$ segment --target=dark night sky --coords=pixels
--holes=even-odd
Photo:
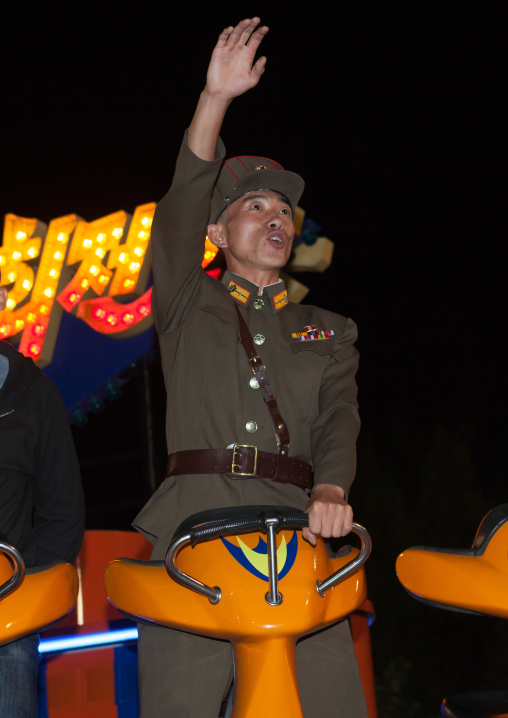
[[[302,174],[308,184],[300,204],[336,244],[333,266],[324,274],[301,277],[312,289],[306,300],[353,317],[359,325],[362,361],[359,379],[363,421],[358,502],[377,531],[368,497],[375,503],[389,495],[390,477],[399,471],[399,494],[412,494],[412,476],[419,471],[433,429],[440,425],[467,444],[484,501],[462,518],[470,541],[486,507],[506,502],[506,416],[505,221],[508,186],[506,154],[507,4],[491,2],[401,3],[298,3],[276,2],[204,4],[191,0],[181,3],[147,1],[141,4],[101,3],[17,5],[2,26],[0,48],[3,54],[1,131],[2,183],[0,211],[46,220],[72,212],[88,220],[159,199],[167,189],[181,137],[203,84],[209,55],[221,28],[256,12],[271,29],[263,45],[268,67],[258,88],[232,105],[223,134],[229,154],[263,154]],[[464,502],[460,472],[451,455],[452,440],[437,456],[450,462],[450,486],[439,483],[423,498],[416,492],[409,504],[417,512],[405,523],[414,533],[396,541],[390,506],[381,506],[380,533],[389,526],[390,543],[385,566],[371,571],[392,572],[395,553],[411,543],[445,541],[449,526],[460,519]],[[379,633],[388,622],[374,575],[372,582],[381,617]],[[420,622],[426,609],[408,601]],[[477,664],[461,678],[465,683],[475,675]],[[435,674],[449,673],[449,663]],[[407,469],[407,488],[400,476]],[[384,549],[378,536],[378,558]],[[421,643],[430,641],[430,628]]]
[[[272,28],[263,45],[269,64],[259,87],[232,106],[223,134],[230,154],[257,153],[272,156],[303,175],[308,185],[300,204],[336,244],[334,265],[324,276],[304,278],[313,289],[307,300],[351,316],[359,323],[364,407],[413,402],[449,412],[485,412],[485,419],[496,424],[500,417],[504,370],[505,323],[502,311],[502,214],[508,194],[505,154],[506,9],[495,3],[403,4],[368,10],[356,3],[337,4],[333,20],[327,3],[306,3],[304,13],[285,2],[254,8]],[[209,53],[222,26],[247,14],[247,6],[206,11],[200,3],[148,3],[131,10],[119,3],[83,4],[59,13],[57,4],[42,5],[28,11],[18,6],[14,20],[2,29],[2,46],[7,58],[3,80],[2,179],[1,210],[45,220],[74,211],[87,220],[160,198],[167,187],[176,151],[203,82]]]

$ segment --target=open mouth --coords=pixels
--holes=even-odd
[[[280,234],[276,233],[278,234],[269,235],[271,236],[267,237],[268,241],[269,241],[276,246],[280,246],[280,247],[284,246],[286,242],[286,238],[282,233]]]

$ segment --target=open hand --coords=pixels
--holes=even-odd
[[[268,27],[264,26],[259,27],[260,18],[243,19],[236,27],[230,26],[223,30],[213,51],[207,74],[207,80],[205,91],[210,96],[229,101],[256,86],[265,69],[266,57],[261,57],[254,63],[255,54],[263,38],[268,33]]]

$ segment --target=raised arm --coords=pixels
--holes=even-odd
[[[224,117],[231,101],[256,86],[265,69],[266,57],[262,56],[254,62],[257,49],[269,28],[265,26],[259,26],[260,21],[258,17],[243,20],[235,27],[231,26],[224,29],[220,35],[213,51],[207,73],[206,85],[200,96],[196,110],[188,132],[188,146],[201,159],[210,161],[215,159],[216,146]]]

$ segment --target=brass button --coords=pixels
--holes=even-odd
[[[252,388],[255,389],[259,388],[259,381],[254,377],[250,379],[249,383]]]
[[[263,299],[259,298],[256,298],[254,302],[254,307],[259,310],[263,308],[265,303]]]
[[[261,334],[256,334],[253,338],[255,344],[260,345],[264,344],[265,340],[265,336]]]
[[[250,433],[254,433],[256,432],[258,427],[256,422],[254,421],[248,421],[246,424],[246,430]]]

